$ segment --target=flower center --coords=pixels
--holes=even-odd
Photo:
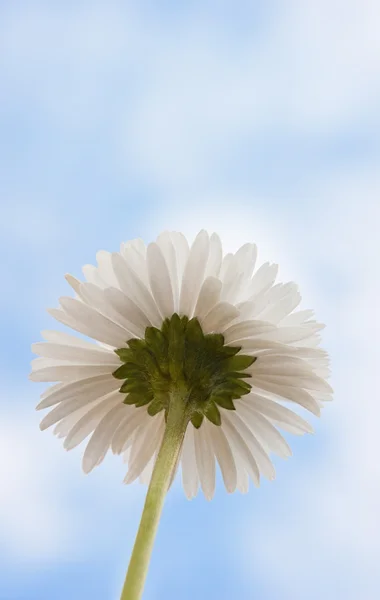
[[[127,342],[128,348],[122,348],[114,351],[124,363],[112,374],[115,378],[124,380],[119,391],[126,395],[123,403],[140,407],[146,405],[149,415],[153,416],[162,410],[167,414],[171,397],[175,391],[184,390],[189,409],[190,419],[195,428],[199,428],[205,416],[216,425],[221,425],[221,417],[218,406],[231,410],[235,410],[234,401],[251,391],[251,385],[244,380],[252,376],[244,371],[255,362],[256,357],[239,354],[241,347],[224,345],[224,338],[222,334],[204,334],[197,318],[180,317],[175,313],[172,317],[164,320],[161,329],[147,326],[144,339],[132,339]]]

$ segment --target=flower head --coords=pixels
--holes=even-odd
[[[121,245],[119,253],[98,252],[96,266],[86,265],[83,269],[85,283],[69,275],[65,277],[77,296],[60,298],[61,308],[49,311],[57,320],[96,342],[55,331],[43,331],[45,342],[34,344],[33,351],[42,357],[33,361],[31,378],[35,381],[58,382],[43,393],[38,409],[53,408],[41,422],[41,430],[55,424],[55,434],[64,438],[64,448],[71,449],[91,435],[83,456],[83,470],[88,472],[101,463],[110,448],[117,454],[123,454],[129,466],[125,482],[148,481],[162,440],[169,406],[180,392],[185,399],[188,422],[180,456],[185,493],[190,498],[196,495],[200,484],[207,498],[212,498],[215,485],[215,458],[219,464],[227,491],[247,490],[249,476],[257,486],[261,474],[272,480],[275,474],[269,453],[287,457],[292,453],[279,428],[297,435],[312,431],[311,426],[287,406],[296,404],[319,416],[322,404],[331,398],[331,389],[326,380],[329,374],[327,353],[319,348],[321,325],[314,320],[311,310],[295,311],[301,299],[295,283],[275,284],[277,266],[266,263],[255,271],[257,250],[254,244],[245,244],[234,254],[223,255],[219,237],[201,230],[191,247],[181,233],[164,233],[146,247],[140,239]]]

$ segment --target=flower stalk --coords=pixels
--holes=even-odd
[[[187,426],[190,419],[189,405],[186,400],[188,394],[187,390],[177,390],[171,393],[171,398],[167,415],[167,420],[165,430],[160,449],[158,453],[147,493],[143,511],[130,562],[120,600],[138,600],[142,598],[143,589],[148,569],[151,554],[166,494],[169,488],[176,469]]]

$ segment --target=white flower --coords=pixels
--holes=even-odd
[[[200,231],[191,248],[181,233],[164,233],[146,247],[140,239],[121,245],[120,253],[97,252],[98,267],[87,265],[83,268],[84,284],[68,274],[67,280],[76,293],[76,298],[64,297],[60,299],[61,308],[48,311],[58,321],[95,340],[96,344],[63,332],[43,331],[45,342],[33,344],[33,351],[42,357],[33,360],[31,379],[40,382],[58,382],[43,393],[38,409],[54,407],[41,422],[41,430],[56,424],[54,432],[63,439],[66,450],[75,447],[91,434],[83,459],[83,469],[87,473],[101,463],[110,447],[115,454],[123,453],[128,466],[126,482],[149,480],[165,427],[165,411],[161,410],[151,417],[146,407],[125,404],[126,394],[120,392],[120,381],[113,374],[123,363],[115,351],[127,347],[128,339],[144,339],[147,327],[161,328],[165,319],[170,319],[175,314],[198,319],[204,334],[217,333],[223,335],[225,345],[242,347],[239,353],[257,358],[248,368],[250,391],[234,401],[236,411],[218,406],[221,420],[220,427],[206,417],[199,428],[188,423],[180,458],[184,490],[189,499],[197,494],[199,482],[206,497],[212,498],[215,486],[215,457],[218,461],[227,491],[247,491],[249,476],[257,486],[261,474],[272,480],[275,474],[269,453],[287,458],[292,452],[277,428],[299,435],[312,431],[310,424],[282,404],[297,404],[318,416],[324,402],[331,399],[331,389],[325,380],[329,374],[327,353],[318,348],[320,340],[318,333],[323,326],[315,321],[311,310],[294,311],[302,300],[295,283],[275,284],[277,265],[264,264],[255,271],[257,250],[254,244],[245,244],[234,254],[223,255],[219,236]]]

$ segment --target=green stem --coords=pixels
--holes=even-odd
[[[184,399],[184,395],[180,393],[172,394],[169,407],[166,426],[161,446],[155,464],[147,493],[139,528],[136,538],[121,597],[121,600],[137,600],[141,599],[155,537],[166,494],[170,486],[180,452],[189,418],[188,411]]]

